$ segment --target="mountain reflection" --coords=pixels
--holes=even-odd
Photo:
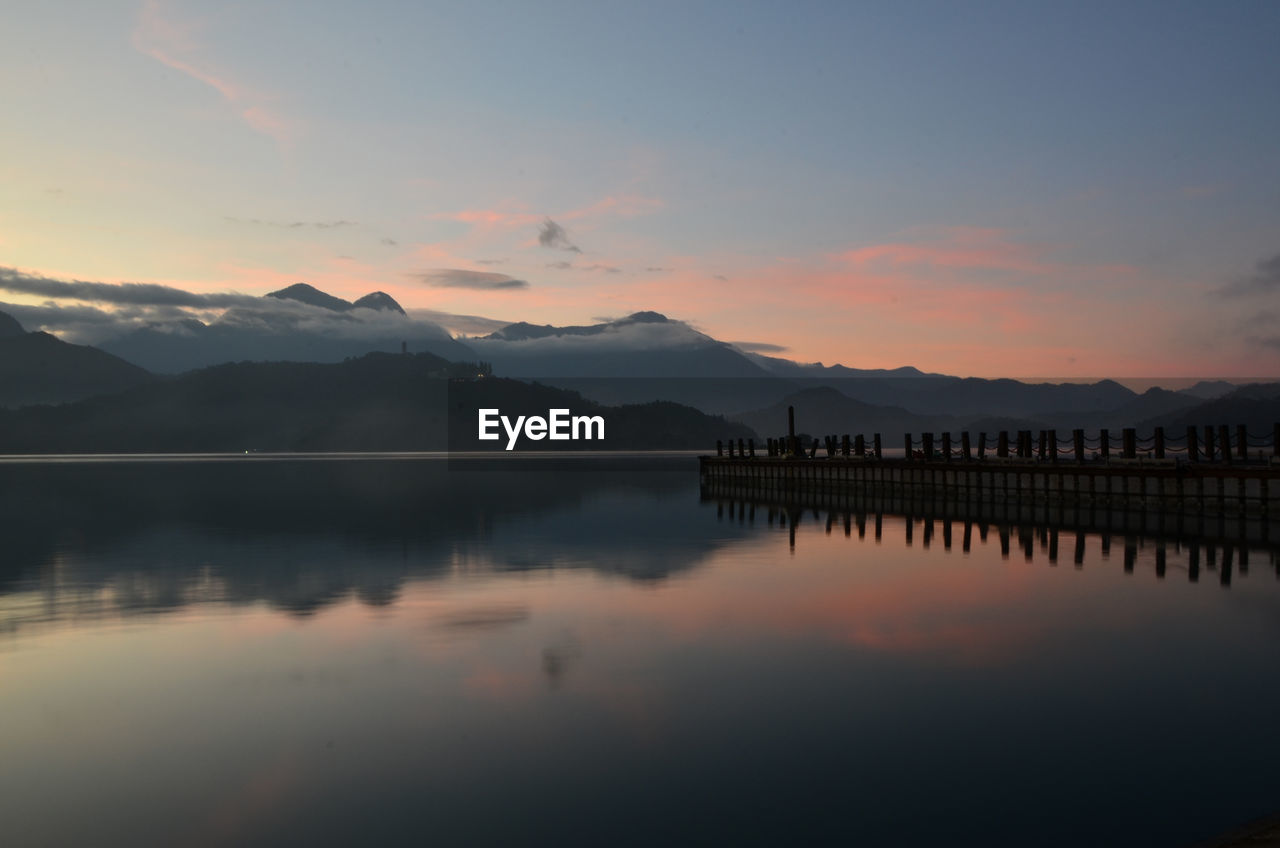
[[[250,604],[258,601],[303,617],[351,596],[373,607],[395,604],[407,580],[431,580],[465,571],[507,572],[580,567],[637,581],[659,581],[694,568],[726,541],[724,532],[697,516],[696,476],[687,469],[648,472],[545,470],[536,465],[469,473],[437,460],[16,464],[0,467],[0,504],[6,549],[0,568],[0,630],[40,620],[77,620],[173,610],[200,603]],[[509,614],[481,611],[474,621],[454,621],[449,626],[480,626]]]

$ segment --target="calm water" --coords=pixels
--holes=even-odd
[[[1280,808],[1280,588],[1273,549],[1262,542],[1231,550],[1168,541],[1159,578],[1154,537],[1107,541],[1094,533],[1063,532],[1052,565],[1047,531],[1013,527],[1005,556],[999,525],[973,526],[967,554],[959,522],[951,530],[890,514],[855,516],[782,512],[701,497],[694,466],[665,471],[575,471],[531,464],[469,474],[432,460],[387,462],[0,464],[0,817],[5,845],[539,844],[1186,845]]]

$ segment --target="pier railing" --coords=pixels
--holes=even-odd
[[[985,432],[936,433],[904,434],[901,442],[904,461],[947,462],[983,462],[989,460],[1019,460],[1025,462],[1069,462],[1082,463],[1113,460],[1156,460],[1232,464],[1280,464],[1280,422],[1276,422],[1269,433],[1251,433],[1245,425],[1189,426],[1182,434],[1169,434],[1164,427],[1157,427],[1148,435],[1140,436],[1135,428],[1101,429],[1091,435],[1082,429],[1074,429],[1064,439],[1056,429]],[[805,445],[797,435],[766,439],[760,455],[770,458],[809,459],[832,458],[881,460],[887,458],[881,433],[863,434],[825,435]],[[717,440],[717,457],[744,459],[757,458],[755,439]]]

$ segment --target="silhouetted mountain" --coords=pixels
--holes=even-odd
[[[100,347],[155,372],[171,374],[222,363],[245,361],[283,361],[333,363],[372,352],[398,353],[404,344],[411,353],[429,353],[455,361],[476,359],[475,353],[436,324],[408,318],[398,303],[383,292],[374,292],[351,303],[300,283],[264,296],[261,307],[239,307],[230,309],[210,324],[191,319],[145,327],[102,343]]]
[[[1201,381],[1181,391],[1185,394],[1205,400],[1213,399],[1228,394],[1236,389],[1236,385],[1222,380],[1215,380],[1211,381]]]
[[[1244,385],[1226,395],[1171,414],[1158,415],[1138,424],[1139,430],[1148,431],[1155,426],[1164,426],[1172,437],[1181,435],[1188,426],[1217,426],[1225,424],[1233,428],[1231,436],[1235,438],[1234,426],[1244,424],[1253,436],[1268,436],[1272,431],[1275,423],[1280,422],[1280,382]]]
[[[20,325],[9,319],[20,330],[17,335],[0,335],[0,406],[9,407],[66,402],[119,391],[148,382],[152,377],[145,370],[95,348],[66,343],[47,333],[22,333]]]
[[[389,294],[379,291],[364,295],[353,302],[353,308],[366,308],[381,311],[388,311],[406,315],[404,310]]]
[[[1166,417],[1179,411],[1189,409],[1201,403],[1200,399],[1181,391],[1171,391],[1154,386],[1144,393],[1133,398],[1116,409],[1099,411],[1065,409],[1043,416],[1044,420],[1052,422],[1049,426],[1065,429],[1081,428],[1086,429],[1132,427],[1143,421],[1156,417]]]
[[[350,310],[354,305],[350,302],[325,293],[306,283],[297,283],[286,288],[268,293],[266,297],[291,300],[329,310],[341,312]]]
[[[4,312],[0,312],[0,339],[24,335],[25,331],[19,322],[11,316]]]
[[[768,374],[737,349],[656,312],[638,312],[619,320],[593,325],[559,327],[518,322],[484,337],[468,340],[468,345],[484,360],[492,362],[496,373],[514,377],[555,378],[639,377],[650,378],[687,377],[764,377]]]
[[[788,406],[795,406],[797,431],[819,435],[834,434],[869,434],[880,432],[887,438],[892,437],[885,447],[898,447],[898,437],[907,432],[939,431],[957,423],[950,417],[918,415],[900,407],[876,406],[853,399],[830,387],[814,387],[795,392],[769,407],[735,415],[733,419],[746,424],[762,435],[777,436],[787,433]]]
[[[749,360],[759,365],[770,373],[781,377],[815,379],[826,378],[891,378],[938,377],[943,375],[922,372],[915,367],[907,366],[891,369],[861,369],[851,368],[841,365],[825,366],[821,363],[800,363],[777,357],[771,357],[749,352],[744,354]]]
[[[58,407],[40,407],[0,412],[0,453],[322,451],[364,451],[464,449],[501,450],[503,445],[476,440],[478,407],[501,408],[503,415],[546,414],[550,408],[569,408],[574,414],[605,415],[607,426],[604,442],[520,442],[520,449],[591,449],[708,448],[718,437],[755,435],[744,428],[671,403],[605,409],[562,389],[496,378],[475,379],[479,367],[471,363],[452,363],[428,354],[405,356],[376,353],[336,364],[296,363],[243,363],[222,365],[155,382],[122,393]]]

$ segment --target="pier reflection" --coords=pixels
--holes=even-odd
[[[1120,559],[1124,573],[1149,572],[1159,580],[1181,571],[1190,582],[1201,581],[1204,571],[1225,588],[1260,564],[1280,580],[1280,523],[1262,516],[1190,516],[1176,513],[1115,510],[1047,504],[1018,505],[982,503],[952,499],[898,496],[841,498],[839,503],[819,495],[791,500],[764,499],[732,486],[702,485],[701,500],[715,504],[719,520],[747,525],[761,524],[788,532],[792,553],[797,547],[797,529],[806,525],[820,526],[828,535],[839,533],[865,541],[869,534],[876,545],[884,542],[885,516],[901,519],[903,544],[931,549],[940,542],[944,551],[968,555],[976,545],[998,544],[1003,559],[1019,554],[1027,563],[1042,562],[1056,568],[1068,552],[1074,568],[1084,568],[1087,558],[1109,563],[1113,546],[1120,547]]]

